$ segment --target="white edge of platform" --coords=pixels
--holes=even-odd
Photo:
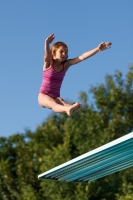
[[[55,171],[67,166],[71,164],[73,164],[78,161],[83,159],[89,156],[97,153],[101,151],[116,145],[129,139],[133,138],[133,132],[130,133],[125,135],[117,139],[106,144],[91,151],[86,153],[71,160],[66,162],[65,163],[53,168],[52,169],[45,172],[39,175],[38,174],[38,178],[42,178],[41,177]]]

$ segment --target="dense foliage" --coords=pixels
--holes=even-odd
[[[94,103],[89,103],[89,96],[84,92],[80,92],[80,99],[84,108],[70,117],[65,114],[51,116],[41,125],[37,127],[35,132],[27,130],[22,134],[15,134],[7,138],[2,136],[0,139],[0,199],[3,200],[54,200],[121,200],[133,200],[133,167],[127,169],[105,177],[91,182],[86,185],[74,183],[66,183],[51,181],[38,180],[37,176],[41,173],[80,155],[87,152],[126,134],[132,131],[133,127],[133,66],[131,66],[125,78],[123,78],[121,72],[117,71],[114,76],[107,75],[104,83],[90,89],[89,93],[93,94],[94,99]]]

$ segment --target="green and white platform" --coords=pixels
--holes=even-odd
[[[133,132],[130,133],[120,138],[113,141],[93,150],[78,157],[58,166],[50,170],[43,173],[38,176],[39,179],[52,180],[69,182],[73,182],[86,183],[90,181],[95,180],[108,175],[119,171],[133,166]]]

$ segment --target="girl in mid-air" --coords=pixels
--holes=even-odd
[[[50,49],[49,44],[53,41],[55,37],[54,34],[52,34],[46,38],[44,48],[45,53],[44,55],[43,76],[42,84],[39,91],[38,99],[39,105],[45,108],[49,108],[53,110],[55,112],[60,113],[64,112],[68,114],[67,115],[71,116],[75,111],[81,108],[81,103],[77,102],[73,104],[69,104],[63,100],[60,96],[60,89],[65,75],[70,66],[71,66],[80,62],[94,55],[99,52],[111,47],[111,43],[109,42],[104,42],[99,44],[99,46],[87,52],[86,52],[79,56],[75,58],[71,59],[67,59],[68,57],[68,49],[67,45],[63,42],[55,42]]]

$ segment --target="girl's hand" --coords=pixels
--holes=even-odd
[[[54,34],[49,35],[46,39],[45,42],[48,46],[52,41],[53,41],[55,37]]]
[[[105,42],[107,43],[104,42],[102,43],[100,43],[98,47],[100,52],[101,51],[102,51],[107,49],[111,47],[112,43],[110,42]]]

